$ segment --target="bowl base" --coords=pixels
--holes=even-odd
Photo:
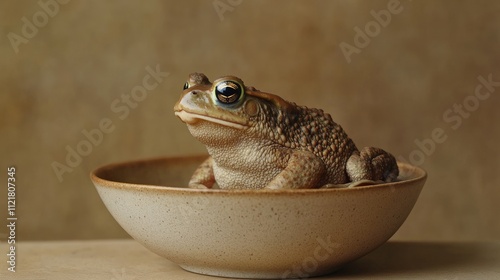
[[[306,278],[322,276],[330,274],[340,269],[341,267],[330,268],[327,270],[320,270],[312,272],[307,272],[294,270],[290,269],[279,272],[273,271],[252,271],[230,270],[222,268],[214,268],[194,266],[186,265],[178,265],[183,269],[189,272],[197,274],[212,276],[229,278],[246,279],[302,279]]]

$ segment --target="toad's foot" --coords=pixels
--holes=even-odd
[[[342,184],[327,184],[321,187],[322,188],[351,188],[363,186],[367,186],[381,184],[386,182],[382,181],[364,180],[359,180],[361,181],[350,182]]]
[[[360,152],[355,151],[347,161],[346,170],[351,181],[354,182],[364,180],[368,180],[390,182],[395,181],[399,173],[397,164],[395,158],[390,154],[379,148],[365,147]]]

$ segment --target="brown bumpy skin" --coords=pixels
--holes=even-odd
[[[330,115],[321,110],[297,105],[272,94],[261,92],[252,87],[246,87],[238,77],[228,76],[217,79],[212,84],[204,74],[195,73],[190,75],[186,87],[174,109],[178,117],[186,123],[192,135],[205,145],[211,157],[195,171],[189,185],[194,188],[213,188],[215,181],[219,187],[225,189],[261,189],[312,188],[329,187],[359,181],[393,181],[399,176],[396,161],[392,155],[378,148],[365,148],[359,151],[340,125],[334,122]],[[222,97],[219,88],[231,86],[231,91]]]

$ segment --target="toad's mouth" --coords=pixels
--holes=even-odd
[[[187,124],[195,124],[202,120],[208,121],[212,123],[218,124],[224,126],[239,129],[243,129],[247,128],[247,125],[230,121],[199,114],[194,113],[185,111],[186,110],[175,111],[175,115],[181,119],[181,120]]]

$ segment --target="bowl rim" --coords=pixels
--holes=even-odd
[[[407,180],[384,183],[373,185],[360,186],[352,188],[324,188],[302,189],[208,189],[192,189],[187,187],[187,182],[185,187],[177,187],[158,185],[141,184],[116,181],[106,179],[99,177],[100,173],[119,168],[123,168],[127,166],[136,165],[152,164],[159,162],[184,160],[195,161],[202,161],[208,157],[208,155],[192,155],[190,156],[168,156],[124,161],[106,164],[96,168],[90,172],[90,178],[93,183],[100,186],[117,189],[123,189],[139,191],[156,191],[183,194],[192,194],[197,193],[209,195],[211,194],[232,195],[242,194],[247,195],[270,195],[326,193],[349,192],[354,192],[384,189],[388,187],[399,187],[420,181],[425,182],[428,176],[425,170],[417,166],[405,162],[397,161],[398,167],[413,170],[418,175],[413,178]]]

